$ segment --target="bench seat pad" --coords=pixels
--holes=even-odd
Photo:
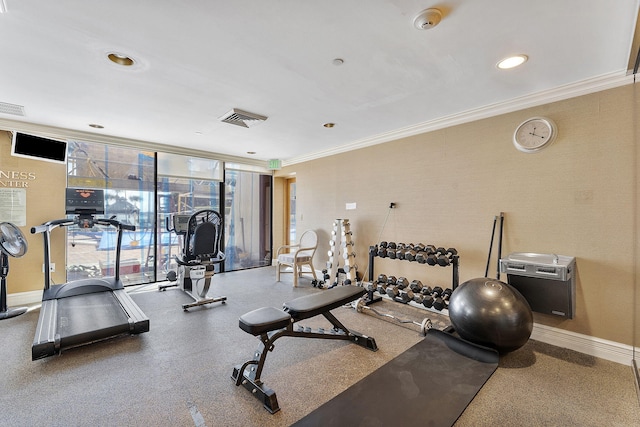
[[[364,295],[366,289],[358,286],[348,285],[346,286],[339,286],[309,295],[297,298],[283,304],[284,310],[296,321],[313,317],[348,303],[357,299]]]
[[[272,307],[263,307],[246,313],[239,318],[239,327],[246,332],[256,336],[266,332],[287,327],[291,320],[291,316],[287,313],[279,309]]]

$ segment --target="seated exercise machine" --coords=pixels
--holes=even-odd
[[[280,410],[275,392],[264,385],[260,378],[266,360],[267,352],[274,350],[274,342],[279,338],[284,336],[293,337],[347,340],[373,351],[378,349],[374,338],[366,336],[349,329],[342,325],[330,311],[362,297],[365,292],[364,288],[351,285],[334,287],[328,290],[297,298],[283,304],[282,310],[271,307],[265,307],[254,310],[243,315],[239,319],[239,327],[246,332],[256,336],[260,336],[260,344],[252,359],[233,368],[232,378],[237,386],[242,385],[261,401],[266,409],[272,414]],[[334,327],[330,330],[326,331],[320,328],[316,331],[300,326],[294,331],[293,324],[299,321],[317,316],[322,314]]]
[[[191,297],[195,302],[183,304],[182,307],[186,312],[188,308],[218,302],[225,303],[227,298],[223,296],[211,297],[207,296],[212,278],[215,273],[215,265],[224,262],[226,256],[220,249],[223,223],[220,214],[213,210],[205,209],[192,214],[172,214],[167,217],[165,226],[167,231],[176,233],[180,239],[181,254],[173,257],[178,265],[178,272],[170,271],[167,275],[167,280],[174,283],[159,285],[159,290],[162,291],[169,287],[177,286]]]
[[[104,195],[102,190],[84,190],[68,188],[66,194],[66,213],[77,215],[72,219],[63,219],[53,220],[31,228],[31,234],[44,233],[44,258],[45,282],[41,308],[32,348],[32,361],[59,354],[65,349],[92,343],[120,335],[129,334],[138,334],[149,331],[149,319],[126,292],[119,275],[121,245],[123,230],[135,231],[135,226],[123,224],[115,219],[94,218],[96,214],[104,214]],[[60,284],[51,284],[50,263],[51,254],[50,235],[55,228],[71,226],[75,224],[82,228],[91,228],[95,225],[114,227],[118,230],[115,261],[115,275],[111,277],[101,277],[82,279]]]

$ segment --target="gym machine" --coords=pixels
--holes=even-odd
[[[66,213],[76,215],[72,220],[67,218],[49,221],[31,228],[31,234],[42,233],[44,240],[44,289],[38,322],[32,347],[32,361],[59,354],[65,349],[92,343],[125,334],[139,334],[149,331],[149,319],[125,291],[119,274],[121,245],[123,230],[135,231],[135,226],[124,224],[113,218],[95,218],[95,214],[104,214],[104,197],[103,190],[66,188]],[[117,228],[117,237],[114,277],[99,277],[76,280],[61,284],[51,284],[50,261],[51,257],[50,236],[54,228],[72,226],[73,224],[88,230],[96,225]]]
[[[163,291],[170,287],[177,287],[189,295],[195,302],[181,305],[186,312],[189,308],[217,302],[226,303],[226,296],[212,297],[207,296],[212,278],[215,273],[215,265],[224,262],[226,256],[220,249],[223,223],[220,214],[213,210],[205,209],[192,214],[171,214],[164,220],[167,231],[175,233],[179,237],[181,254],[173,257],[178,265],[177,271],[171,271],[167,273],[167,280],[172,283],[159,285],[159,290]]]

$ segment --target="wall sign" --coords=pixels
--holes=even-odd
[[[26,189],[18,188],[0,188],[0,222],[10,222],[17,226],[26,226]]]

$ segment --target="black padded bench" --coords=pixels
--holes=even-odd
[[[252,359],[241,365],[234,367],[232,377],[237,386],[242,385],[261,401],[269,412],[274,413],[280,410],[275,392],[263,384],[260,378],[266,359],[267,352],[274,350],[274,341],[282,336],[312,338],[348,340],[375,352],[377,348],[374,338],[366,336],[347,328],[339,322],[330,311],[362,297],[365,292],[364,288],[350,285],[335,287],[325,291],[297,298],[283,304],[282,310],[271,307],[265,307],[254,310],[243,315],[239,319],[239,327],[246,332],[255,336],[260,336],[261,342]],[[319,329],[315,331],[299,326],[295,331],[293,325],[298,321],[311,318],[322,314],[334,327],[329,330]]]

